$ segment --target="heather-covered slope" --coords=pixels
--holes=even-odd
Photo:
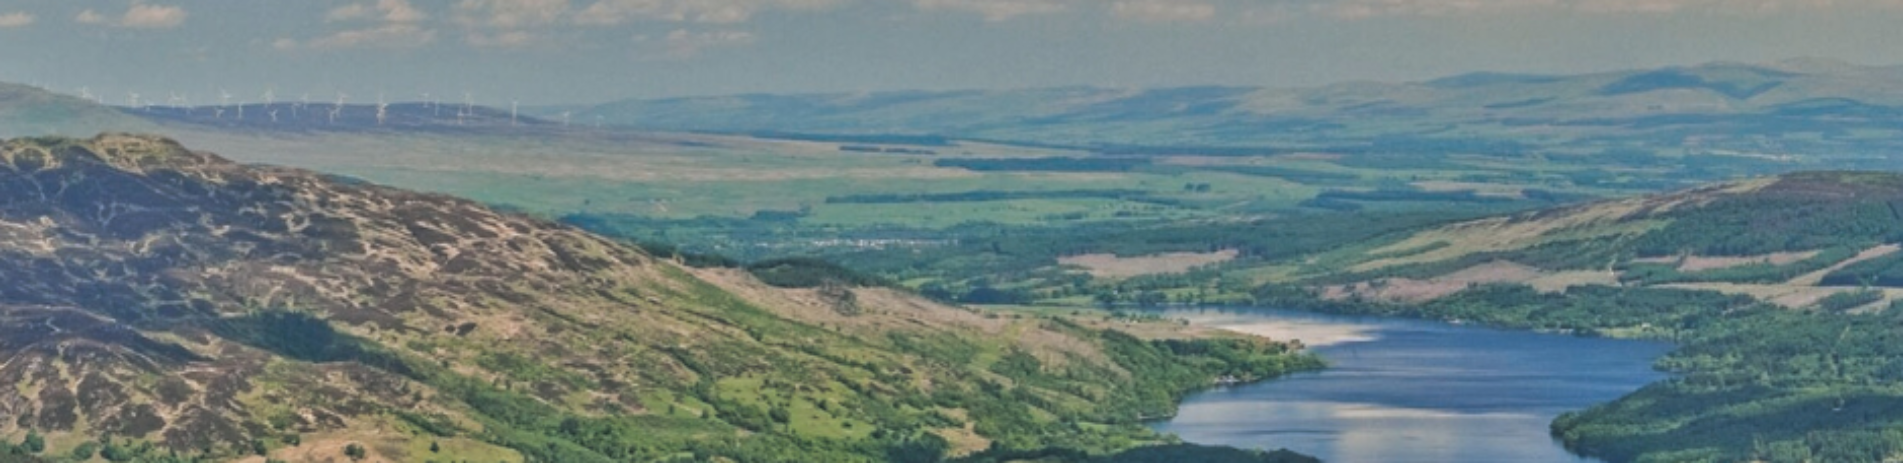
[[[986,449],[1067,449],[1100,454],[1159,440],[1136,421],[1169,413],[1178,394],[1228,374],[1262,378],[1315,364],[1282,344],[1247,338],[1147,340],[1052,319],[1001,317],[935,304],[889,289],[841,287],[790,289],[765,286],[742,273],[692,269],[568,227],[496,212],[468,201],[345,181],[301,170],[239,165],[159,138],[104,134],[91,140],[17,139],[0,144],[0,350],[0,417],[0,436],[43,435],[60,457],[90,442],[116,457],[229,459],[253,453],[294,460],[339,458],[354,445],[368,458],[392,461],[448,460],[625,461],[725,458],[743,461],[934,460]]]

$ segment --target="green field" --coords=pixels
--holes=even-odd
[[[1318,252],[1408,226],[1686,186],[1698,182],[1803,168],[1820,161],[1807,156],[1774,163],[1744,156],[1690,156],[1664,149],[1607,156],[1579,147],[1529,148],[1523,152],[1459,151],[1396,154],[1307,152],[1184,154],[1105,154],[1096,151],[961,141],[926,145],[878,144],[604,130],[552,130],[515,134],[320,132],[294,134],[221,131],[179,125],[173,135],[195,146],[243,161],[300,166],[405,188],[451,194],[645,243],[753,261],[789,256],[819,256],[897,280],[936,296],[970,302],[1000,302],[966,295],[985,288],[1008,290],[1007,301],[1078,304],[1103,291],[1132,294],[1155,291],[1176,299],[1235,300],[1249,283],[1272,279]],[[1082,269],[1059,267],[1058,257],[1102,252],[1124,256],[1222,251],[1238,250],[1219,278],[1164,275],[1091,279]]]

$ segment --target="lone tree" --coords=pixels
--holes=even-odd
[[[36,454],[42,452],[45,448],[45,442],[43,437],[33,430],[29,430],[20,446],[29,453]]]
[[[354,443],[349,443],[344,450],[345,455],[353,461],[358,461],[364,459],[367,455],[365,448],[358,444]]]

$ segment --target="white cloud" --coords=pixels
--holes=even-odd
[[[362,19],[368,16],[370,12],[370,8],[366,5],[353,3],[331,9],[326,15],[326,21],[346,21]]]
[[[34,15],[24,12],[13,12],[11,13],[0,14],[0,28],[14,28],[27,26],[33,24],[37,19]]]
[[[1516,11],[1539,8],[1598,14],[1668,14],[1692,11],[1699,11],[1711,13],[1761,15],[1790,10],[1830,8],[1883,8],[1903,6],[1903,1],[1895,0],[1322,0],[1309,4],[1309,10],[1347,19],[1356,19],[1384,16],[1451,16]]]
[[[427,19],[428,15],[413,6],[406,0],[378,0],[374,5],[361,3],[354,3],[331,9],[326,15],[326,21],[348,21],[368,19],[393,23],[414,23]]]
[[[470,27],[487,27],[501,29],[517,29],[550,25],[556,23],[570,8],[569,0],[462,0],[454,6],[454,16],[457,22]]]
[[[102,25],[111,21],[103,15],[89,8],[82,11],[74,18],[74,21],[81,24],[94,25]]]
[[[417,24],[427,19],[428,15],[413,6],[406,0],[378,0],[373,3],[353,3],[330,9],[325,16],[325,22],[354,21],[369,21],[377,25],[351,28],[301,42],[293,39],[281,38],[272,43],[273,48],[280,50],[293,50],[301,48],[318,49],[373,48],[391,49],[414,48],[432,43],[436,36],[436,30]]]
[[[706,49],[747,45],[755,41],[754,35],[744,31],[714,31],[694,32],[683,29],[676,29],[668,34],[665,38],[665,43],[669,55],[678,58],[691,57]]]
[[[1265,25],[1274,24],[1280,24],[1299,16],[1301,12],[1294,6],[1287,4],[1270,4],[1244,8],[1238,13],[1234,15],[1236,21],[1245,24]]]
[[[186,20],[188,14],[182,7],[134,3],[123,16],[119,22],[120,27],[135,28],[171,28],[179,26]]]
[[[411,23],[423,21],[428,17],[425,13],[409,4],[408,0],[378,0],[377,10],[383,13],[383,20],[388,22],[401,23]]]
[[[1216,6],[1193,0],[1121,0],[1112,4],[1112,14],[1121,18],[1150,22],[1207,21],[1216,15]]]
[[[1067,5],[1060,0],[915,0],[914,3],[917,8],[925,10],[945,10],[962,11],[979,14],[987,21],[1003,21],[1026,15],[1058,13],[1067,9]]]
[[[1320,4],[1321,9],[1335,16],[1348,19],[1358,19],[1382,16],[1408,15],[1413,16],[1450,16],[1463,14],[1559,5],[1559,0],[1346,0]]]
[[[815,10],[829,8],[840,4],[842,0],[600,0],[573,14],[575,24],[590,25],[617,25],[636,20],[650,20],[674,22],[692,22],[712,24],[733,24],[745,22],[760,12],[771,10]]]
[[[181,7],[175,6],[148,4],[135,0],[126,11],[116,19],[89,8],[81,11],[74,19],[76,23],[89,25],[112,26],[130,28],[163,29],[176,27],[182,24],[190,14]]]
[[[464,29],[464,42],[473,46],[487,48],[517,48],[539,41],[539,31],[559,25],[570,9],[569,0],[462,0],[454,6],[451,14],[452,20]]]
[[[1668,13],[1694,6],[1695,1],[1679,0],[1593,0],[1576,2],[1574,6],[1577,10],[1599,13]]]
[[[465,37],[465,41],[474,46],[488,48],[520,48],[536,43],[540,39],[534,34],[527,31],[517,30],[512,30],[488,34],[480,32],[471,32]]]
[[[273,43],[273,47],[282,50],[291,50],[301,48],[324,50],[356,48],[373,48],[392,49],[413,48],[423,46],[433,42],[436,34],[435,30],[412,24],[390,23],[374,27],[339,31],[322,37],[311,39],[301,44],[291,39],[279,39]]]
[[[1764,14],[1787,10],[1841,7],[1892,7],[1903,6],[1903,2],[1896,0],[1572,0],[1568,3],[1574,10],[1597,13],[1650,13],[1655,14],[1670,13],[1686,10],[1704,10],[1729,13]]]

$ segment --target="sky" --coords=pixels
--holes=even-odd
[[[1573,73],[1724,61],[1767,62],[1796,57],[1827,58],[1872,65],[1903,64],[1903,0],[354,0],[0,0],[0,79],[122,102],[134,91],[147,100],[210,104],[229,93],[231,102],[293,99],[372,101],[380,94],[393,101],[470,99],[479,104],[580,104],[622,99],[750,93],[861,92],[906,89],[997,89],[1076,85],[1138,87],[1205,85],[1300,87],[1347,81],[1414,81],[1469,72]]]

